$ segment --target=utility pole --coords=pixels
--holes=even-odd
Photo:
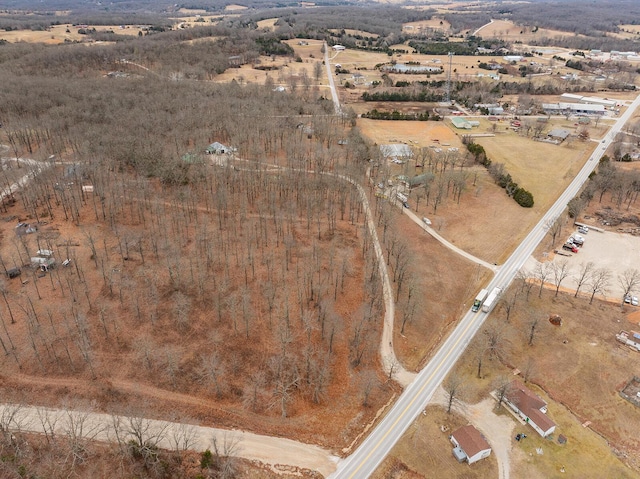
[[[446,102],[450,104],[451,98],[450,100],[451,84],[452,60],[453,52],[448,52],[449,62],[449,66],[447,78],[446,98]]]

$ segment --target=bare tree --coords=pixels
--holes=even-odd
[[[552,264],[552,270],[554,279],[554,283],[556,287],[555,292],[555,297],[557,297],[560,288],[562,283],[566,277],[570,275],[570,269],[567,260],[563,260]]]
[[[512,381],[510,377],[504,375],[500,375],[495,382],[495,389],[496,397],[498,401],[496,409],[499,409],[504,401],[509,395],[512,391]]]
[[[526,299],[528,303],[528,301],[531,290],[534,284],[530,279],[531,275],[529,271],[523,269],[519,269],[515,277],[520,281],[521,285],[521,289],[526,293]]]
[[[540,298],[543,290],[545,281],[551,273],[551,268],[549,263],[537,263],[534,274],[537,280],[540,281],[540,284],[538,297]]]
[[[579,291],[583,285],[587,284],[590,280],[595,271],[595,266],[593,262],[589,262],[585,264],[581,264],[580,270],[576,278],[577,287],[574,295],[574,299],[578,295]]]
[[[592,275],[588,284],[590,288],[591,294],[589,304],[592,304],[594,297],[597,293],[605,294],[611,278],[611,274],[610,271],[604,268],[601,268],[594,271]]]
[[[539,323],[539,318],[532,318],[528,323],[528,346],[532,346],[535,335],[535,333]]]
[[[522,370],[522,376],[525,383],[528,382],[531,377],[532,377],[536,370],[536,364],[533,358],[529,357],[526,362],[523,369]]]
[[[89,447],[91,443],[104,429],[102,424],[91,421],[89,416],[90,412],[66,410],[63,419],[63,428],[69,450],[66,461],[72,471],[77,464],[84,464],[90,453]]]
[[[447,404],[447,413],[450,414],[452,406],[455,401],[459,401],[464,392],[464,386],[463,379],[455,373],[451,373],[444,382],[443,385],[446,394]]]
[[[547,230],[547,234],[551,237],[552,241],[551,247],[554,248],[555,246],[557,237],[561,234],[564,221],[561,216],[557,216],[550,219],[545,223],[545,229]]]
[[[513,288],[508,295],[506,295],[501,301],[502,306],[506,314],[506,321],[509,322],[511,313],[514,311],[519,291],[515,288]]]
[[[186,421],[189,420],[184,418],[177,423],[173,424],[173,426],[168,429],[168,435],[173,451],[179,454],[194,448],[197,442],[196,433],[196,427]]]
[[[623,290],[623,295],[622,304],[624,304],[624,300],[626,296],[630,295],[635,289],[640,283],[640,273],[637,269],[631,268],[627,268],[623,273],[619,274],[617,278],[619,284]]]

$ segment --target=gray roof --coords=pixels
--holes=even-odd
[[[397,143],[399,144],[392,144],[380,145],[380,150],[383,156],[387,158],[389,157],[402,158],[409,158],[413,156],[413,152],[409,146],[405,144]]]
[[[548,132],[547,136],[555,138],[559,138],[563,140],[567,138],[570,134],[570,131],[560,128],[555,128]]]

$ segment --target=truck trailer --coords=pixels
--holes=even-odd
[[[496,287],[491,292],[487,298],[484,302],[482,306],[482,312],[489,313],[493,308],[497,302],[500,295],[503,289]]]
[[[478,294],[475,299],[471,309],[472,311],[473,312],[477,312],[480,308],[487,297],[488,293],[488,289],[482,289]]]

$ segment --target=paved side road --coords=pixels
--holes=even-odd
[[[204,451],[214,449],[214,438],[219,450],[227,450],[231,455],[268,464],[275,471],[282,470],[290,472],[295,468],[317,471],[326,476],[335,470],[338,458],[332,455],[330,451],[315,445],[310,445],[287,439],[259,435],[237,430],[226,430],[180,423],[83,411],[58,409],[10,404],[2,404],[0,408],[0,429],[4,429],[42,434],[46,433],[109,442],[125,442],[133,438],[134,431],[139,432],[144,440],[152,443],[163,449]]]

